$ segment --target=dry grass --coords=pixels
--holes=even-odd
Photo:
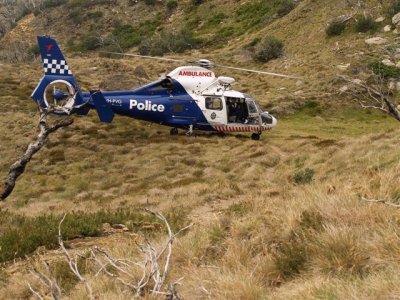
[[[306,81],[307,86],[297,87],[295,83],[249,75],[234,75],[241,83],[235,89],[251,91],[264,104],[282,105],[285,101],[298,108],[297,113],[279,119],[278,128],[263,136],[261,143],[252,141],[245,135],[229,135],[223,138],[205,133],[193,138],[182,136],[170,137],[167,128],[119,117],[110,125],[99,124],[94,113],[87,118],[77,118],[74,125],[52,137],[46,148],[34,158],[8,201],[1,204],[1,209],[28,216],[36,216],[48,212],[88,211],[143,206],[166,212],[182,210],[195,225],[188,233],[177,240],[174,251],[170,281],[184,276],[179,292],[187,299],[388,299],[399,297],[400,246],[399,211],[389,206],[361,201],[362,197],[400,201],[400,156],[398,141],[400,131],[397,123],[379,114],[365,112],[350,106],[342,107],[344,101],[331,94],[336,87],[331,80],[336,74],[335,64],[343,63],[346,56],[365,49],[364,36],[346,36],[325,40],[323,31],[329,18],[348,12],[344,1],[303,1],[295,11],[262,31],[272,31],[286,41],[287,57],[267,65],[273,70],[301,74],[312,73]],[[0,65],[0,167],[2,176],[6,175],[6,167],[16,158],[35,131],[35,106],[27,97],[41,73],[40,66],[30,65],[18,66]],[[75,57],[70,63],[84,89],[96,88],[107,76],[125,72],[134,85],[143,82],[133,74],[138,61],[114,61],[102,58],[83,58]],[[26,285],[29,263],[37,264],[37,257],[33,256],[14,264],[10,263],[0,270],[0,298],[24,298],[30,295]],[[134,236],[126,234],[77,241],[73,248],[80,251],[97,244],[109,248],[114,255],[135,258]],[[102,276],[94,278],[94,271],[89,267],[86,273],[93,287],[103,299],[126,299],[132,296],[115,282]],[[294,183],[293,176],[306,169],[314,170],[313,180],[300,185]],[[68,299],[81,299],[85,297],[85,289],[78,284],[65,290]],[[155,78],[166,66],[141,62],[150,78]],[[234,54],[258,34],[254,33],[223,50]],[[43,257],[56,261],[62,259],[57,251],[43,251]],[[206,54],[224,60],[225,52],[214,50]],[[238,54],[230,56],[233,63],[248,63]],[[318,108],[303,106],[308,99],[317,99]],[[293,100],[293,92],[302,88],[305,93]],[[286,29],[301,28],[300,35]],[[340,49],[335,51],[337,41]]]

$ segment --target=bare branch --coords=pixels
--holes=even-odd
[[[38,292],[34,290],[30,284],[29,282],[28,285],[28,286],[33,295],[37,297],[38,299],[43,300],[45,299],[38,293]]]
[[[361,197],[361,200],[368,202],[376,203],[380,203],[390,206],[398,208],[400,208],[400,204],[396,204],[390,201],[389,201],[382,199],[377,199],[379,200],[373,199],[368,199],[364,197]]]
[[[376,109],[390,115],[392,117],[398,121],[400,121],[400,111],[397,109],[395,104],[389,99],[389,94],[386,90],[385,85],[385,81],[379,76],[374,76],[376,86],[371,85],[359,80],[350,79],[342,75],[338,75],[339,78],[350,84],[352,88],[345,91],[347,93],[353,96],[355,101],[364,109]]]
[[[60,128],[69,126],[73,123],[73,119],[70,118],[56,121],[53,125],[49,126],[46,120],[46,117],[49,112],[42,111],[41,109],[39,119],[39,133],[35,141],[29,144],[25,152],[16,162],[12,164],[9,170],[8,175],[4,183],[3,187],[0,187],[0,200],[5,200],[12,192],[16,184],[18,177],[24,173],[26,166],[36,152],[37,152],[44,146],[47,141],[49,135],[56,131]]]
[[[69,253],[66,249],[63,242],[61,232],[61,226],[65,219],[67,214],[65,213],[62,219],[59,224],[58,238],[60,247],[64,254],[66,258],[68,264],[71,270],[74,274],[85,287],[87,291],[89,298],[90,299],[94,299],[92,289],[88,282],[85,279],[80,273],[78,269],[78,262],[77,258],[73,259],[71,257]]]

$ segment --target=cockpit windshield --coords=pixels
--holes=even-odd
[[[247,103],[249,114],[256,114],[258,113],[258,109],[256,104],[254,100],[248,100],[246,101]]]

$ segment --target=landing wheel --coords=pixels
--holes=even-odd
[[[171,128],[170,133],[170,135],[174,136],[172,135],[178,135],[178,129],[176,128]]]
[[[254,140],[258,140],[256,141],[260,140],[260,135],[262,134],[258,133],[254,133],[251,135],[251,139]]]

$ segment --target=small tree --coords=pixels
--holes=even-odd
[[[329,24],[325,30],[326,34],[329,36],[336,36],[341,35],[344,31],[346,27],[346,23],[340,20],[334,20]]]
[[[255,47],[254,54],[253,56],[256,61],[262,62],[264,63],[274,59],[276,59],[280,57],[284,54],[284,45],[282,41],[272,36],[270,36],[259,42]]]

